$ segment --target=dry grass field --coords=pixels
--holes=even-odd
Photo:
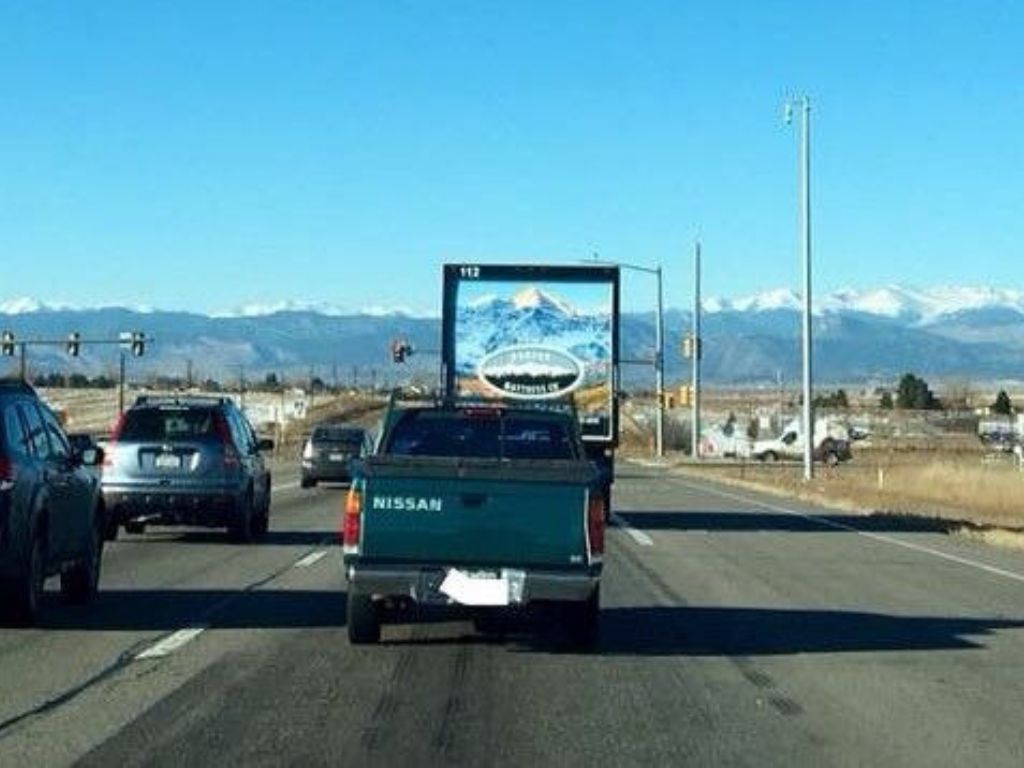
[[[963,532],[1001,544],[1024,546],[1024,476],[1010,459],[992,461],[980,453],[932,450],[889,452],[863,451],[852,462],[833,469],[820,468],[810,483],[803,482],[801,467],[793,464],[767,465],[756,463],[719,464],[704,466],[680,463],[683,470],[789,497],[819,503],[862,514],[923,517],[935,520],[939,529]]]

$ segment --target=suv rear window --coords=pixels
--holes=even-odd
[[[119,436],[120,441],[165,441],[197,439],[216,435],[215,414],[214,409],[180,408],[136,408],[127,412]]]
[[[498,416],[492,413],[478,415],[462,413],[421,411],[409,413],[396,424],[391,432],[387,453],[395,455],[474,458],[490,458],[547,460],[576,458],[575,445],[566,424],[556,419],[518,415]]]
[[[360,430],[349,428],[327,427],[318,427],[313,430],[312,439],[315,443],[336,443],[341,444],[355,448],[360,447],[364,438],[364,432]]]

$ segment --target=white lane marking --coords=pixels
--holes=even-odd
[[[694,485],[683,481],[682,484],[696,491],[709,493],[770,511],[802,518],[835,529],[853,533],[866,538],[935,557],[979,570],[994,575],[1024,583],[1024,574],[1018,573],[922,545],[909,542],[887,535],[862,530],[853,526],[795,510],[759,501],[737,494],[702,485]]]
[[[153,645],[145,649],[136,655],[135,659],[146,659],[163,658],[178,650],[196,638],[204,631],[206,627],[193,627],[177,631],[165,637]]]
[[[327,556],[328,552],[325,550],[319,550],[311,553],[302,558],[295,563],[294,567],[299,568],[308,568]]]
[[[621,529],[637,542],[640,545],[649,547],[654,545],[654,541],[647,534],[632,527],[622,517],[617,514],[612,514],[611,519],[615,526]]]

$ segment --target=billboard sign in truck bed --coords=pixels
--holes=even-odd
[[[447,392],[454,396],[496,398],[518,401],[552,401],[572,398],[579,410],[583,440],[614,443],[617,432],[615,392],[618,355],[618,329],[619,273],[616,267],[594,266],[446,265],[444,272],[444,311],[443,352]]]

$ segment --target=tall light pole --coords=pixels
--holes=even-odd
[[[650,267],[615,261],[599,260],[595,252],[594,259],[586,262],[618,267],[654,275],[657,279],[656,315],[655,322],[655,352],[653,358],[657,395],[657,414],[655,438],[656,442],[655,448],[657,457],[664,457],[665,394],[664,389],[664,319],[662,266]]]
[[[803,342],[802,381],[803,385],[802,428],[804,443],[804,480],[813,480],[814,427],[812,401],[813,396],[812,339],[812,278],[811,245],[810,176],[810,100],[805,95],[789,100],[786,105],[786,123],[791,123],[794,108],[800,109],[800,240],[803,271],[803,309],[802,328]]]
[[[691,405],[692,409],[691,420],[692,427],[691,444],[691,454],[694,459],[700,459],[700,436],[701,432],[700,421],[701,367],[702,348],[701,329],[701,244],[699,240],[695,241],[694,257],[694,299],[692,325],[692,396]]]

